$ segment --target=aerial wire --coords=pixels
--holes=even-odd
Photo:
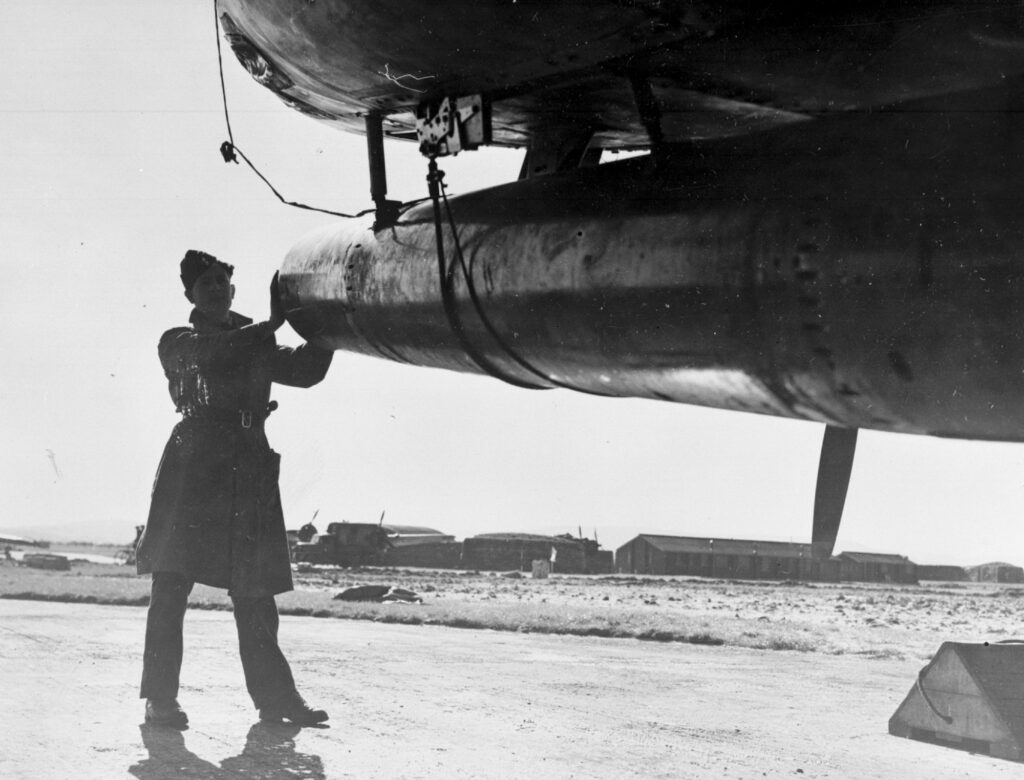
[[[454,240],[455,253],[472,303],[478,317],[490,335],[498,345],[517,365],[550,385],[585,393],[602,396],[607,394],[584,389],[560,382],[533,366],[513,349],[498,332],[484,312],[473,282],[471,269],[466,265],[443,179],[444,173],[437,168],[435,157],[431,157],[428,177],[429,199],[433,201],[439,275],[443,305],[450,325],[470,359],[486,373],[509,384],[527,389],[547,390],[552,386],[533,384],[509,375],[476,348],[468,338],[456,305],[454,287],[456,269],[454,264],[448,265],[445,258],[441,204],[442,198]],[[346,218],[356,218],[375,212],[375,207],[351,214],[324,209],[285,199],[235,143],[228,106],[224,73],[219,14],[219,0],[213,2],[219,76],[225,122],[228,139],[221,144],[220,151],[225,163],[238,163],[239,156],[284,205]],[[425,199],[402,204],[407,208]]]
[[[311,206],[297,202],[286,200],[273,185],[256,167],[242,151],[235,145],[231,126],[227,100],[223,64],[219,15],[219,0],[214,0],[215,34],[217,46],[218,65],[224,113],[228,136],[228,140],[221,144],[220,151],[225,163],[238,163],[237,157],[240,157],[269,188],[278,199],[284,204],[298,208],[346,218],[356,218],[374,212],[376,208],[369,208],[354,214],[343,213]]]

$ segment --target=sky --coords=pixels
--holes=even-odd
[[[164,444],[176,418],[156,352],[161,332],[186,322],[190,309],[178,281],[178,263],[187,248],[203,249],[235,265],[236,310],[261,320],[268,314],[268,283],[289,248],[307,233],[337,218],[284,206],[247,167],[223,163],[218,147],[227,137],[220,90],[212,0],[53,0],[0,5],[0,433],[0,531],[50,539],[129,543],[147,514],[152,482]],[[563,390],[531,393],[493,379],[397,364],[338,352],[326,381],[309,390],[275,389],[281,407],[266,425],[271,444],[283,454],[281,488],[288,528],[346,520],[432,526],[461,538],[488,531],[582,532],[612,550],[641,533],[808,542],[822,425],[645,400],[598,398]],[[1021,445],[968,442],[862,431],[837,549],[900,553],[919,563],[975,564],[998,559],[1024,564],[1024,451]],[[223,65],[235,142],[287,199],[351,213],[370,206],[365,143],[293,112],[253,82],[227,50]],[[523,154],[515,150],[481,150],[443,161],[452,194],[515,179]],[[388,142],[389,197],[408,200],[426,196],[426,164],[412,144]],[[302,340],[286,326],[278,341],[296,346]]]

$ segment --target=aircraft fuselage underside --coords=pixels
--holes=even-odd
[[[1024,37],[1017,3],[835,3],[811,13],[799,4],[449,0],[418,4],[388,0],[220,0],[220,24],[246,68],[292,107],[344,129],[386,137],[414,139],[417,108],[441,99],[481,95],[495,144],[530,148],[522,181],[450,199],[457,237],[446,223],[441,232],[451,274],[448,306],[438,262],[434,207],[427,202],[375,222],[341,222],[301,241],[284,260],[281,283],[291,323],[302,335],[326,345],[420,365],[493,373],[517,383],[666,400],[822,421],[832,426],[999,440],[1024,440],[1024,176]],[[587,150],[651,148],[650,157],[576,169],[564,161],[594,162]],[[371,158],[382,172],[380,145],[371,144]],[[468,282],[457,265],[458,248],[465,254]],[[379,179],[374,201],[388,205]]]
[[[840,426],[972,438],[1024,440],[1024,218],[1024,179],[1019,174],[1024,147],[1023,92],[1013,86],[946,99],[941,107],[847,116],[731,139],[668,148],[661,154],[526,180],[450,199],[454,220],[479,306],[472,302],[466,280],[455,273],[456,312],[469,341],[507,376],[529,383],[812,419]],[[421,365],[478,372],[455,335],[441,300],[433,208],[427,202],[405,212],[392,227],[375,231],[363,222],[342,222],[304,240],[289,253],[281,271],[291,322],[302,335],[332,346]],[[447,224],[443,238],[452,263],[457,249]]]

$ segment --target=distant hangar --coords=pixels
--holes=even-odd
[[[745,579],[780,579],[785,580],[917,582],[917,565],[902,555],[856,552],[845,552],[823,561],[812,557],[810,544],[740,539],[727,539],[640,534],[615,552],[616,570],[621,573],[675,575]]]

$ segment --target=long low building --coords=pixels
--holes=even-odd
[[[977,582],[1016,583],[1024,583],[1024,569],[1013,564],[1002,562],[991,562],[972,567],[968,570],[970,580]]]
[[[918,580],[942,581],[961,582],[969,579],[968,572],[965,567],[946,564],[918,564],[917,569],[917,574]]]
[[[464,539],[462,568],[498,571],[530,571],[534,560],[549,560],[552,572],[565,574],[610,573],[613,569],[613,557],[610,551],[601,551],[596,541],[576,538],[567,535],[551,536],[522,533],[487,533]]]
[[[810,544],[699,537],[687,537],[641,534],[617,550],[615,556],[616,570],[622,573],[674,575],[752,579],[797,579],[838,580],[840,568],[836,559],[820,561],[813,558]]]
[[[836,556],[840,563],[840,579],[844,581],[912,583],[918,580],[917,566],[904,556],[899,555],[864,552],[844,552]]]
[[[849,580],[858,581],[916,582],[916,565],[903,556],[871,553],[843,553],[826,560],[819,560],[813,557],[810,544],[740,539],[726,539],[640,534],[615,552],[615,567],[619,573],[674,575],[747,579],[781,579],[831,581]]]

